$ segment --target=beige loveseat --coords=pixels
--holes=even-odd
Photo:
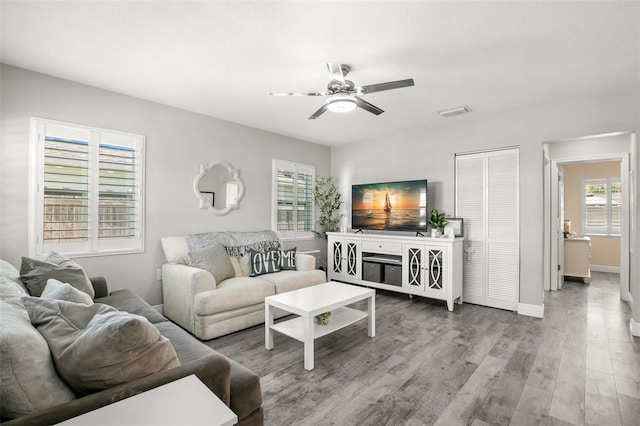
[[[164,315],[202,340],[207,340],[260,324],[264,322],[264,297],[326,282],[325,272],[315,269],[315,258],[309,254],[295,253],[295,269],[266,273],[251,277],[250,255],[251,251],[263,253],[280,250],[281,245],[276,234],[270,231],[253,232],[220,232],[161,238],[161,243],[168,263],[162,265],[162,279]],[[201,252],[211,249],[212,245],[221,245],[225,249],[212,260],[210,252],[205,259],[205,263],[215,265],[204,269],[198,266],[197,258],[202,259]],[[220,273],[220,269],[229,269],[229,263],[233,269],[226,274]]]

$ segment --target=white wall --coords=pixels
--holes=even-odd
[[[427,178],[429,183],[428,209],[436,208],[450,214],[454,213],[454,154],[513,146],[520,146],[520,213],[521,263],[520,304],[542,305],[543,299],[542,283],[543,275],[543,142],[620,131],[632,131],[640,128],[639,87],[632,87],[626,92],[589,99],[567,100],[497,115],[482,115],[482,105],[470,105],[475,111],[471,114],[444,119],[438,127],[413,129],[397,133],[393,140],[374,140],[332,148],[331,172],[346,198],[345,213],[350,214],[350,188],[351,184],[391,180]],[[350,217],[346,218],[346,226],[350,225]],[[639,315],[640,308],[633,315]]]
[[[276,158],[316,165],[318,176],[328,176],[330,169],[330,149],[325,147],[135,98],[9,66],[2,65],[0,72],[2,141],[0,147],[0,257],[19,267],[20,257],[27,255],[28,245],[27,239],[29,118],[33,116],[146,135],[146,251],[140,254],[93,257],[76,259],[90,275],[106,275],[111,289],[131,288],[151,304],[161,304],[161,283],[156,280],[156,271],[164,261],[159,239],[164,236],[210,231],[270,229],[271,186],[270,182],[272,158]],[[223,159],[239,170],[245,185],[245,194],[239,209],[225,216],[216,216],[198,208],[198,202],[192,188],[194,178],[199,172],[199,164]],[[321,247],[320,241],[297,242],[297,247]]]

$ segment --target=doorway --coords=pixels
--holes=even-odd
[[[564,222],[563,217],[564,209],[560,200],[560,195],[563,189],[564,172],[562,172],[565,165],[611,161],[618,162],[620,171],[621,194],[622,200],[629,200],[629,172],[630,168],[629,160],[633,138],[631,133],[618,133],[552,142],[543,143],[545,176],[544,180],[545,196],[545,269],[544,290],[557,290],[562,288],[563,260],[562,246],[564,242]],[[620,299],[630,301],[629,273],[630,249],[630,207],[628,202],[623,204],[620,213],[620,222],[621,230],[619,240],[619,247]],[[580,217],[579,222],[584,220]]]

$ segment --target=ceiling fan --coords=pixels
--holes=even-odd
[[[349,65],[337,63],[327,63],[330,81],[327,85],[327,92],[293,93],[270,93],[271,96],[328,96],[328,98],[322,106],[314,113],[308,119],[315,119],[328,110],[334,112],[349,112],[359,107],[377,116],[385,111],[359,97],[359,96],[371,93],[411,86],[415,85],[413,79],[409,79],[363,86],[355,86],[354,82],[345,78],[352,68]]]

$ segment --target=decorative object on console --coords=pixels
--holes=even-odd
[[[315,316],[314,319],[315,323],[321,325],[328,325],[331,314],[331,311],[329,311]]]
[[[333,232],[338,230],[338,226],[343,214],[336,214],[342,204],[341,195],[338,191],[333,181],[333,177],[324,178],[320,177],[316,177],[315,186],[313,192],[314,201],[316,206],[320,211],[320,215],[317,222],[321,231],[313,231],[316,236],[326,239],[326,232]]]
[[[444,229],[450,228],[454,229],[453,230],[455,238],[456,237],[463,237],[464,235],[464,226],[463,222],[464,222],[462,218],[446,218],[447,224]]]
[[[237,209],[244,194],[244,185],[239,175],[239,170],[234,168],[227,161],[213,161],[206,166],[203,164],[200,165],[200,172],[196,177],[193,184],[194,191],[200,203],[199,208],[206,209],[213,214],[218,215],[224,215],[228,213],[233,209]]]
[[[437,231],[435,237],[438,237],[442,235],[445,227],[448,223],[445,217],[445,213],[441,213],[436,209],[432,209],[429,222]],[[432,233],[432,237],[434,237],[433,232]]]

